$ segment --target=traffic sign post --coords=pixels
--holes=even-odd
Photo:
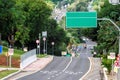
[[[44,45],[43,53],[45,54],[46,51],[45,46],[46,37],[43,37]]]
[[[112,59],[112,77],[113,75],[113,71],[114,69],[113,68],[114,64],[113,66],[113,61],[115,58],[115,53],[114,52],[110,52],[110,56],[107,57],[110,59]]]
[[[47,31],[43,31],[42,34],[43,39],[44,43],[44,47],[45,47],[43,51],[45,54],[45,51],[47,55],[47,38],[46,40],[47,36]],[[45,40],[44,41],[44,39],[45,39]],[[46,49],[45,50],[45,48],[46,48]]]
[[[115,66],[118,68],[120,68],[120,56],[117,56],[115,62]]]
[[[120,62],[120,54],[118,54],[118,57],[117,55],[116,59],[114,63],[114,67],[115,65],[117,75],[117,79],[120,79],[118,78],[119,74]]]
[[[47,37],[47,31],[43,31],[42,33],[42,37]]]
[[[39,48],[39,45],[40,41],[38,40],[36,40],[37,48],[36,53],[39,53],[39,49],[38,51]]]
[[[9,60],[9,66],[11,69],[12,58],[13,53],[14,55],[14,49],[13,48],[9,48],[8,50]]]
[[[41,51],[40,50],[41,49],[40,46],[41,48],[40,44],[41,34],[39,33],[39,56]]]

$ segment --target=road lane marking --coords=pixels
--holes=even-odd
[[[82,72],[75,72],[69,71],[65,71],[64,73],[72,75],[78,75],[84,73]]]
[[[86,74],[83,75],[82,78],[78,79],[80,80],[83,80],[84,77],[87,76],[87,75],[91,70],[92,63],[89,57],[88,58],[90,62],[90,66],[89,69]]]
[[[49,77],[48,79],[50,79]]]
[[[66,67],[61,71],[63,72],[59,72],[58,75],[59,75],[66,71],[70,65],[72,61],[72,57],[71,57],[69,62]],[[51,79],[51,77],[47,78],[50,79]],[[57,77],[57,74],[56,75]],[[52,77],[53,77],[53,76],[52,75]],[[54,75],[54,77],[55,77],[55,76]]]
[[[63,71],[64,73],[70,65],[72,61],[72,56],[70,60],[70,61]]]

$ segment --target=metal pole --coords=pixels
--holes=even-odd
[[[46,40],[46,55],[47,53],[47,38]]]
[[[40,32],[39,35],[39,56],[40,54],[40,48],[41,50],[40,45],[41,40],[40,42],[41,36]]]
[[[9,66],[11,69],[11,56],[10,54],[9,62]]]
[[[43,51],[45,55],[45,39],[44,41],[44,48]]]
[[[54,44],[53,46],[53,56],[54,54]]]
[[[113,78],[113,58],[112,60],[112,80]]]
[[[39,54],[39,46],[37,42],[37,54]]]

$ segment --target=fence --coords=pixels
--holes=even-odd
[[[23,69],[24,68],[33,62],[37,60],[36,51],[36,49],[34,49],[30,51],[25,53],[26,54],[21,55],[21,58],[20,69]]]

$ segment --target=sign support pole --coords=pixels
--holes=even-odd
[[[45,55],[45,39],[44,41],[44,48],[43,51]]]
[[[12,59],[11,61],[12,57],[10,54],[9,61],[9,66],[11,69],[11,63]]]
[[[47,53],[47,38],[46,40],[46,55]]]
[[[40,42],[41,36],[40,32],[39,35],[39,56],[41,51],[40,52],[41,47],[40,49],[40,44],[41,40]]]
[[[112,60],[112,79],[113,77],[113,58]]]

